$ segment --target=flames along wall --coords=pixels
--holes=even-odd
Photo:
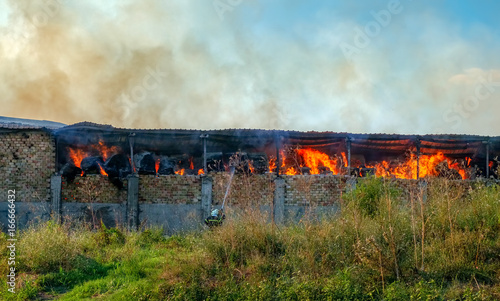
[[[43,130],[24,130],[0,133],[0,188],[3,195],[10,189],[18,190],[17,201],[22,202],[28,202],[39,201],[46,202],[50,200],[50,177],[55,171],[56,154],[54,138],[50,132]],[[183,176],[175,175],[169,176],[139,175],[139,203],[143,205],[167,204],[174,205],[192,205],[196,208],[201,207],[201,176]],[[294,206],[319,206],[325,207],[335,206],[347,188],[346,177],[327,175],[305,176],[284,176],[285,182],[285,204],[290,208]],[[63,179],[62,190],[62,203],[86,203],[123,204],[127,201],[126,179],[123,180],[123,188],[115,187],[106,176],[89,174],[84,177],[77,176],[73,182],[69,182]],[[252,206],[257,205],[272,206],[274,191],[273,175],[267,174],[255,174],[251,175],[237,174],[233,180],[229,197],[227,202],[229,206]],[[213,204],[220,204],[226,190],[229,176],[227,172],[219,172],[208,175],[213,178],[212,197]],[[140,219],[147,219],[148,211],[140,215]]]

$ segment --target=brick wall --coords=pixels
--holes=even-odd
[[[49,133],[41,130],[27,130],[20,132],[0,133],[0,192],[3,199],[9,189],[16,189],[16,201],[30,202],[31,201],[50,201],[50,177],[55,171],[55,144],[54,140]]]
[[[238,205],[242,206],[257,205],[271,205],[273,201],[274,191],[274,175],[235,174],[232,180],[230,189],[226,203],[228,205]],[[226,172],[210,173],[210,175],[213,179],[212,196],[212,203],[215,204],[221,205],[230,179],[230,174]]]
[[[189,175],[190,176],[169,175],[165,176],[162,175],[157,177],[153,175],[139,175],[139,203],[157,203],[180,204],[201,204],[201,177]]]
[[[333,175],[298,175],[294,176],[282,176],[285,180],[285,205],[304,205],[329,206],[338,202],[345,191],[346,185],[346,177]]]
[[[125,203],[127,200],[127,180],[122,180],[124,189],[120,189],[115,185],[109,181],[108,177],[95,174],[97,175],[86,175],[83,177],[77,176],[73,182],[68,182],[63,177],[61,194],[62,202],[100,203]]]

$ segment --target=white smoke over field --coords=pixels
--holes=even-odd
[[[388,1],[375,1],[368,7],[345,4],[336,10],[312,13],[310,18],[271,22],[268,16],[272,6],[282,6],[283,15],[296,10],[300,2],[243,0],[239,1],[143,1],[9,0],[3,6],[6,10],[0,38],[0,115],[16,117],[52,120],[67,123],[86,121],[109,124],[120,127],[157,128],[253,128],[359,132],[500,134],[500,130],[495,129],[500,95],[497,49],[498,43],[481,44],[482,38],[471,40],[463,38],[459,28],[443,21],[437,13],[425,5],[401,0],[401,10],[376,32],[347,60],[340,44],[355,46],[366,25],[376,20],[371,13],[386,10]],[[495,40],[486,29],[478,29],[478,35],[489,41]],[[483,77],[493,82],[487,88],[477,88]],[[366,17],[358,19],[349,16],[359,14]],[[480,99],[474,95],[480,89]]]

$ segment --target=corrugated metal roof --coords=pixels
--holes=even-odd
[[[15,123],[4,123],[0,122],[0,128],[3,129],[27,129],[25,130],[32,129],[42,129],[43,127],[38,126],[30,125]]]
[[[316,136],[343,137],[349,137],[355,139],[387,139],[392,140],[396,139],[403,140],[416,140],[416,139],[432,141],[437,140],[487,140],[492,138],[500,140],[500,136],[488,136],[464,134],[431,134],[421,135],[377,133],[356,133],[340,132],[324,131],[320,132],[316,131],[277,130],[240,128],[216,129],[209,130],[193,129],[171,129],[173,128],[139,129],[114,127],[110,125],[100,124],[89,122],[81,122],[75,124],[66,126],[58,129],[58,132],[63,132],[72,129],[82,129],[84,128],[98,130],[111,130],[119,132],[130,132],[157,133],[166,132],[170,133],[175,132],[185,133],[190,132],[212,133],[220,135],[233,135],[236,133],[240,135],[244,134],[253,135],[257,133],[261,134],[271,134],[287,136],[307,136],[312,137]]]
[[[310,147],[323,150],[338,151],[345,148],[346,141],[350,140],[353,151],[367,152],[372,151],[392,153],[401,153],[420,144],[422,153],[431,153],[441,151],[449,155],[467,155],[484,153],[483,141],[492,141],[490,150],[500,152],[500,137],[494,137],[474,135],[443,134],[419,135],[371,133],[322,132],[312,131],[304,132],[289,130],[238,129],[206,130],[182,129],[136,129],[116,128],[110,125],[104,125],[88,122],[82,122],[58,129],[54,132],[63,144],[89,144],[96,143],[96,139],[103,139],[107,142],[121,145],[127,147],[130,133],[135,133],[134,144],[140,148],[161,151],[199,151],[202,144],[201,134],[208,135],[207,146],[208,150],[227,151],[238,149],[253,149],[274,148],[277,143],[284,145]]]

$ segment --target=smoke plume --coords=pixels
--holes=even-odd
[[[466,37],[452,21],[446,21],[428,5],[401,0],[401,11],[376,21],[390,1],[374,1],[368,5],[340,4],[334,10],[306,12],[307,18],[289,17],[306,5],[298,1],[157,1],[153,0],[135,1],[9,0],[5,6],[0,39],[0,91],[1,115],[15,117],[52,120],[70,124],[87,121],[131,128],[187,128],[191,129],[250,128],[355,132],[500,134],[495,127],[499,109],[500,77],[494,35],[485,28],[473,28]],[[284,11],[280,15],[275,21],[269,16],[276,7]],[[347,56],[341,45],[352,47],[352,56]],[[365,29],[374,22],[379,22],[379,31],[374,27]]]

